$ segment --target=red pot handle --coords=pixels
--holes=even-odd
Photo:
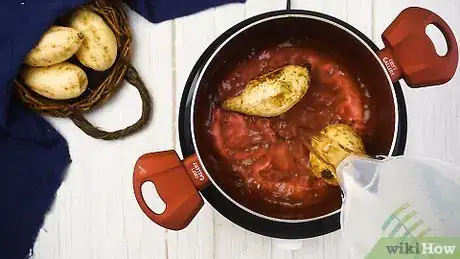
[[[389,73],[393,82],[403,78],[410,87],[423,87],[443,84],[449,81],[454,75],[457,68],[458,60],[458,46],[454,35],[451,29],[443,19],[436,14],[426,9],[415,7],[410,7],[401,12],[398,16],[385,31],[382,36],[385,48],[378,53]],[[431,23],[440,30],[446,39],[448,50],[446,55],[440,57],[437,53],[433,43],[425,32],[426,28]]]
[[[133,176],[133,184],[135,197],[139,205],[143,211],[152,221],[165,228],[173,230],[180,230],[186,227],[196,215],[203,205],[204,201],[198,192],[209,184],[209,180],[203,170],[195,154],[181,161],[174,150],[159,152],[145,154],[138,159],[135,166]],[[144,199],[141,188],[144,183],[149,181],[154,184],[159,195],[166,204],[166,210],[161,214],[157,214],[150,209]]]

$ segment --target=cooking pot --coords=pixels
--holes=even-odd
[[[375,130],[372,136],[364,140],[369,155],[403,155],[406,139],[406,110],[399,80],[403,78],[409,87],[424,87],[444,84],[454,76],[458,61],[458,48],[453,32],[442,18],[428,10],[413,7],[404,10],[384,32],[382,36],[385,48],[380,50],[364,35],[350,25],[336,18],[316,12],[290,9],[265,13],[245,20],[227,30],[208,47],[197,62],[190,75],[182,97],[179,118],[179,132],[182,151],[185,158],[182,162],[174,150],[170,150],[145,154],[136,161],[133,177],[133,186],[136,199],[144,213],[157,224],[171,230],[181,230],[191,222],[204,203],[202,196],[218,211],[233,222],[251,231],[267,236],[286,239],[298,239],[318,236],[337,230],[339,226],[340,206],[329,207],[318,215],[301,218],[293,218],[278,216],[292,209],[279,207],[276,214],[263,212],[264,203],[256,198],[252,200],[232,192],[224,182],[226,173],[216,160],[216,154],[208,130],[210,115],[215,103],[216,88],[233,68],[241,64],[242,57],[259,50],[294,39],[302,39],[325,43],[327,48],[321,49],[335,54],[347,68],[358,76],[370,95],[373,114],[371,121]],[[141,188],[145,182],[153,182],[159,195],[167,205],[163,214],[157,214],[150,209],[144,199]],[[425,28],[431,24],[435,25],[442,33],[446,39],[448,50],[444,56],[438,55],[432,42],[425,32]]]

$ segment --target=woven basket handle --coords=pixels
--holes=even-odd
[[[84,132],[88,135],[97,139],[110,140],[120,139],[124,137],[128,136],[140,130],[149,120],[150,113],[151,109],[151,101],[149,93],[137,72],[134,67],[130,64],[128,64],[127,73],[126,71],[125,79],[139,91],[140,96],[142,100],[142,112],[141,116],[137,122],[132,125],[120,130],[109,132],[101,130],[93,125],[80,113],[76,111],[69,117],[74,123],[77,126]]]

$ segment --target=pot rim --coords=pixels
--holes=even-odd
[[[228,43],[231,40],[242,32],[254,26],[264,22],[276,19],[293,17],[297,18],[312,19],[327,23],[337,27],[352,36],[368,49],[380,65],[385,74],[389,86],[392,94],[394,104],[395,118],[392,143],[387,155],[393,154],[398,137],[399,113],[398,99],[390,76],[385,66],[376,53],[364,40],[349,29],[327,18],[317,16],[312,13],[308,14],[304,13],[293,12],[281,13],[274,11],[272,16],[265,17],[254,21],[244,26],[228,36],[223,42],[219,44],[206,61],[201,70],[195,82],[196,86],[193,93],[191,102],[190,121],[192,142],[199,162],[208,178],[212,184],[225,198],[229,200],[235,205],[249,213],[264,219],[284,223],[302,223],[315,221],[327,218],[341,212],[341,208],[321,216],[305,219],[283,219],[267,216],[254,211],[238,202],[231,197],[220,187],[209,173],[202,160],[196,141],[194,119],[196,97],[203,76],[209,65],[214,59],[214,58]]]

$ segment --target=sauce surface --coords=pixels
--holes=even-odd
[[[369,108],[370,96],[365,87],[358,78],[344,68],[336,58],[322,54],[328,52],[318,50],[314,45],[309,45],[301,42],[287,41],[267,49],[252,52],[246,59],[238,63],[218,87],[216,102],[211,111],[211,121],[208,131],[213,140],[213,145],[218,155],[217,162],[227,169],[220,174],[226,174],[227,184],[238,201],[244,204],[249,200],[262,200],[266,204],[248,205],[254,210],[265,215],[281,218],[300,219],[321,216],[340,208],[341,202],[340,188],[328,185],[322,180],[313,176],[309,164],[309,148],[312,135],[318,132],[327,125],[335,123],[345,123],[351,126],[361,135],[369,134],[372,130],[372,125],[368,123],[371,114]],[[308,90],[303,99],[287,112],[277,117],[269,118],[250,116],[220,108],[220,103],[230,97],[238,95],[249,81],[261,75],[288,64],[304,65],[308,63],[311,68],[311,82]]]

